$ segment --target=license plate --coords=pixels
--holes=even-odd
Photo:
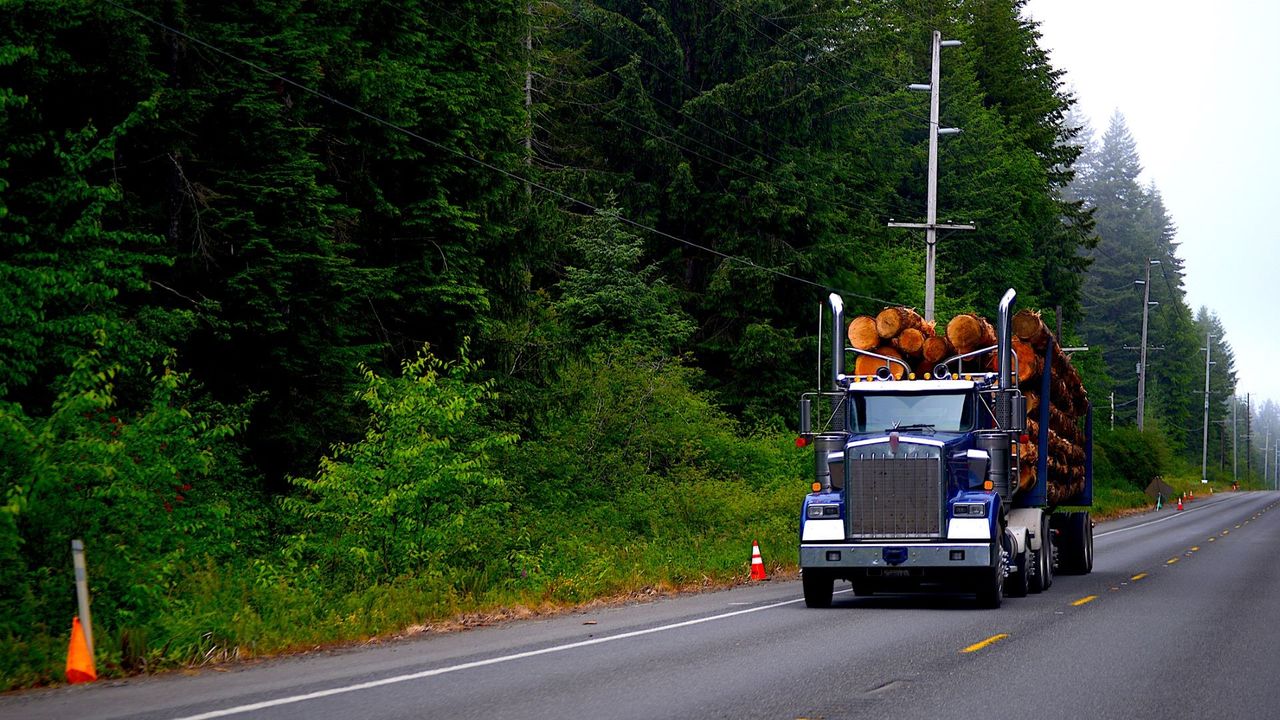
[[[909,569],[901,568],[888,568],[883,570],[883,576],[888,577],[909,577],[910,573]]]

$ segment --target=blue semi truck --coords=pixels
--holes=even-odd
[[[1055,573],[1090,573],[1093,563],[1093,529],[1088,511],[1057,509],[1092,505],[1092,411],[1083,412],[1083,488],[1049,506],[1049,418],[1053,368],[1051,335],[1039,382],[1042,390],[1036,438],[1028,435],[1026,400],[1018,386],[1010,323],[1016,293],[1010,289],[1000,302],[995,346],[945,359],[918,380],[899,359],[846,347],[843,304],[838,294],[829,296],[832,320],[830,391],[807,393],[801,398],[801,437],[815,448],[815,479],[801,510],[799,555],[805,601],[809,607],[830,607],[836,581],[850,581],[854,594],[941,591],[972,593],[983,607],[999,607],[1004,599],[1049,589]],[[849,353],[868,354],[885,363],[871,376],[845,375],[845,361]],[[1036,481],[1026,488],[1019,480],[1021,457],[1037,457]],[[978,360],[995,352],[995,371]],[[1035,443],[1036,453],[1019,452],[1022,443]],[[965,373],[965,364],[983,369]]]

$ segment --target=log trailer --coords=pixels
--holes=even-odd
[[[1011,341],[1010,314],[1017,294],[1010,288],[999,305],[995,345],[946,358],[918,380],[903,360],[845,346],[844,305],[836,293],[829,297],[832,321],[830,390],[801,396],[801,443],[815,448],[815,481],[801,508],[799,556],[805,602],[810,607],[830,607],[836,580],[850,581],[855,595],[941,590],[973,593],[982,607],[1000,607],[1003,598],[1042,592],[1051,586],[1055,573],[1086,574],[1093,566],[1093,530],[1088,510],[1058,511],[1056,506],[1092,505],[1092,410],[1082,412],[1083,432],[1071,421],[1081,440],[1083,458],[1053,457],[1063,452],[1050,441],[1050,394],[1061,392],[1062,378],[1054,378],[1053,337],[1048,335],[1041,374],[1029,381],[1042,389],[1032,423],[1027,419],[1027,400],[1017,382],[1017,355]],[[881,363],[873,375],[845,375],[846,353],[871,356]],[[1051,471],[1076,473],[1083,460],[1082,487],[1050,493]],[[812,422],[815,404],[821,409],[822,426],[815,431]]]

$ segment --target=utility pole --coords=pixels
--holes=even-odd
[[[1221,426],[1219,431],[1220,451],[1220,463],[1219,467],[1220,473],[1225,471],[1225,420],[1220,421],[1215,421],[1215,423]]]
[[[1233,394],[1232,401],[1232,415],[1233,437],[1233,483],[1238,482],[1238,443],[1237,420],[1238,397]]]
[[[1152,265],[1158,265],[1161,261],[1148,258],[1145,268],[1145,279],[1134,283],[1142,285],[1144,290],[1141,338],[1137,403],[1137,426],[1140,433],[1144,430],[1145,408],[1146,378],[1148,341],[1148,313],[1150,306],[1159,304],[1150,300],[1150,269]]]
[[[1208,482],[1207,477],[1207,447],[1208,425],[1209,398],[1210,394],[1209,386],[1210,374],[1210,368],[1214,363],[1210,359],[1212,346],[1211,342],[1213,335],[1210,333],[1206,333],[1206,360],[1205,373],[1203,438],[1202,443],[1202,484]]]
[[[1266,438],[1266,442],[1264,446],[1264,468],[1263,479],[1265,484],[1269,476],[1270,443],[1270,430],[1267,431]]]
[[[1115,400],[1115,394],[1113,390],[1110,394],[1110,429],[1114,431],[1114,422]]]
[[[888,227],[919,229],[924,229],[926,233],[926,276],[924,320],[934,321],[937,230],[974,230],[973,224],[937,224],[937,183],[938,137],[942,135],[952,135],[962,132],[957,128],[941,128],[939,122],[940,90],[940,48],[961,46],[961,40],[942,40],[940,31],[935,30],[932,34],[932,50],[931,79],[929,84],[910,84],[909,90],[930,91],[929,149],[927,187],[926,223],[902,223],[890,221]]]
[[[1245,434],[1246,442],[1246,475],[1251,475],[1251,442],[1252,436],[1251,397],[1251,393],[1246,393],[1246,430]]]

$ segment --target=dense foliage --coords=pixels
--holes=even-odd
[[[1219,320],[1205,307],[1193,315],[1185,300],[1182,260],[1177,255],[1176,229],[1155,186],[1140,184],[1141,164],[1135,144],[1121,115],[1116,113],[1097,147],[1083,157],[1078,178],[1069,190],[1093,211],[1099,242],[1093,251],[1091,268],[1085,279],[1085,314],[1078,333],[1101,358],[1103,374],[1094,376],[1089,386],[1096,405],[1108,400],[1117,424],[1136,423],[1138,379],[1144,294],[1143,284],[1149,280],[1145,426],[1157,425],[1166,436],[1169,447],[1199,461],[1203,442],[1205,371],[1209,371],[1209,429],[1215,460],[1225,457],[1225,443],[1230,442],[1231,405],[1236,383],[1233,354]],[[1205,348],[1211,348],[1211,364],[1206,368]]]
[[[1230,350],[1212,313],[1185,308],[1173,225],[1154,188],[1140,185],[1137,152],[1119,120],[1085,160],[1067,94],[1019,0],[814,0],[801,12],[784,0],[661,2],[472,0],[211,2],[11,0],[0,15],[0,585],[0,676],[11,685],[56,679],[73,605],[67,543],[82,537],[88,549],[99,657],[110,671],[356,637],[502,604],[573,601],[650,586],[725,581],[742,572],[753,536],[784,563],[792,549],[805,457],[784,441],[798,393],[812,386],[817,303],[837,289],[854,313],[923,302],[923,242],[888,223],[924,218],[928,99],[906,87],[928,79],[931,32],[965,42],[943,54],[942,121],[965,132],[941,141],[940,217],[975,221],[977,230],[944,236],[939,249],[939,314],[991,310],[1006,287],[1063,320],[1065,333],[1100,349],[1079,357],[1096,403],[1116,391],[1118,425],[1130,425],[1138,304],[1131,285],[1148,257],[1161,259],[1153,318],[1149,414],[1167,438],[1135,438],[1118,430],[1101,452],[1118,456],[1148,445],[1186,456],[1197,448],[1201,341],[1214,332],[1213,398],[1234,393]],[[1170,467],[1153,455],[1150,467],[1109,466],[1130,481]]]

